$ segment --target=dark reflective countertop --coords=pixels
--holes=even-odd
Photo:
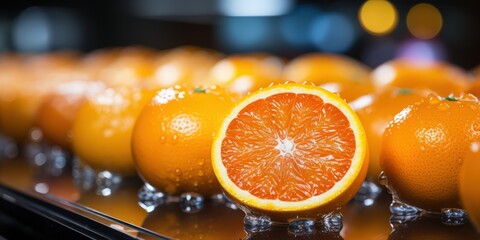
[[[463,239],[480,239],[480,235],[469,222],[454,227],[443,224],[439,218],[431,217],[423,217],[396,227],[393,232],[389,222],[390,216],[389,208],[390,196],[384,191],[370,207],[354,201],[342,208],[343,220],[343,228],[340,233],[325,232],[321,229],[315,229],[308,233],[298,234],[290,232],[287,227],[272,227],[266,231],[254,232],[245,231],[243,223],[244,214],[239,210],[235,210],[213,201],[207,201],[200,211],[193,213],[185,213],[177,202],[161,205],[151,212],[147,212],[137,204],[137,193],[141,186],[141,181],[133,181],[125,182],[109,196],[99,196],[93,191],[80,192],[74,183],[70,172],[66,171],[58,176],[42,174],[40,170],[24,159],[0,159],[0,184],[11,190],[17,191],[40,201],[52,203],[69,212],[77,213],[84,217],[100,224],[131,236],[143,239],[248,239],[355,239],[377,240],[384,239],[434,239],[438,240]],[[11,220],[0,213],[0,236],[10,236],[14,233],[5,230],[9,224],[20,229],[19,223]]]

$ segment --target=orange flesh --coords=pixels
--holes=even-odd
[[[320,97],[308,94],[280,93],[251,103],[245,107],[229,125],[222,143],[222,158],[229,177],[238,187],[261,199],[266,199],[288,201],[300,201],[324,193],[330,189],[343,178],[350,167],[356,145],[353,131],[345,115],[336,106],[324,102]]]

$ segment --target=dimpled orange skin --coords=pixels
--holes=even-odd
[[[107,170],[115,172],[125,176],[135,176],[136,172],[131,153],[131,137],[135,121],[141,110],[150,100],[154,96],[155,92],[150,90],[120,89],[113,89],[109,88],[99,94],[88,99],[79,110],[72,129],[72,144],[74,152],[84,163],[98,170]]]
[[[272,84],[281,82],[281,73],[283,65],[282,61],[278,58],[274,56],[258,53],[253,54],[233,55],[223,59],[214,65],[211,69],[207,77],[209,86],[214,85],[227,89],[233,93],[244,96],[250,92],[266,87]]]
[[[356,99],[361,96],[374,92],[374,87],[370,80],[370,73],[371,69],[367,66],[353,59],[346,56],[331,54],[315,53],[311,53],[296,58],[286,65],[283,74],[283,80],[301,83],[308,81],[337,93],[348,102]]]
[[[394,189],[399,199],[408,204],[433,212],[440,212],[442,208],[461,208],[458,190],[458,180],[462,161],[470,143],[480,139],[480,106],[477,99],[471,94],[461,96],[455,101],[443,99],[433,94],[431,94],[421,101],[411,105],[395,116],[395,120],[388,125],[384,133],[380,158],[380,165],[388,179],[389,186]]]
[[[460,174],[459,186],[460,190],[460,195],[462,202],[463,207],[464,207],[468,214],[468,216],[471,221],[476,227],[480,233],[480,185],[477,183],[480,183],[480,142],[476,142],[471,145],[464,159]]]
[[[421,91],[417,90],[392,88],[393,89],[388,89],[379,93],[371,95],[372,99],[370,104],[360,109],[356,110],[357,115],[360,119],[365,129],[369,148],[369,168],[367,176],[372,180],[377,181],[381,171],[379,161],[381,142],[383,133],[389,122],[393,120],[395,115],[409,105],[421,100],[421,99],[427,95],[428,91]]]
[[[213,195],[221,192],[219,184],[213,172],[210,155],[211,146],[214,132],[219,125],[223,117],[233,106],[234,101],[229,94],[219,91],[194,92],[190,93],[183,89],[177,88],[169,88],[161,91],[143,110],[136,123],[132,139],[133,154],[138,171],[144,180],[161,191],[174,195],[186,192],[195,192],[207,196]]]
[[[445,62],[426,62],[403,59],[395,59],[378,66],[372,73],[372,80],[375,87],[378,90],[390,87],[430,89],[442,96],[447,96],[452,93],[458,94],[465,91],[471,78],[463,69]]]

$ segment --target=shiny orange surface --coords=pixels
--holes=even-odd
[[[444,99],[433,93],[418,102],[409,106],[396,115],[394,119],[387,127],[383,135],[382,149],[380,156],[380,165],[388,179],[388,183],[396,192],[401,200],[411,205],[434,212],[440,212],[442,208],[460,208],[461,206],[458,189],[459,174],[463,159],[471,142],[480,140],[480,105],[477,99],[471,94]]]
[[[207,89],[196,91],[192,89],[170,88],[160,91],[141,112],[133,130],[132,141],[132,151],[136,166],[140,175],[153,186],[169,194],[178,194],[191,191],[210,196],[221,192],[218,182],[214,175],[211,163],[211,144],[215,130],[224,116],[233,107],[234,101],[231,95],[221,90]]]

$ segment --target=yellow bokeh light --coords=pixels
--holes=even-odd
[[[407,26],[410,32],[416,37],[420,39],[430,39],[436,36],[440,31],[442,27],[443,22],[441,12],[434,6],[426,3],[422,3],[416,5],[409,10],[407,17]]]
[[[383,0],[367,0],[362,6],[359,11],[359,19],[362,26],[365,30],[372,34],[377,35],[382,35],[386,34],[390,32],[395,28],[397,24],[398,18],[397,12],[395,8],[390,2]]]

